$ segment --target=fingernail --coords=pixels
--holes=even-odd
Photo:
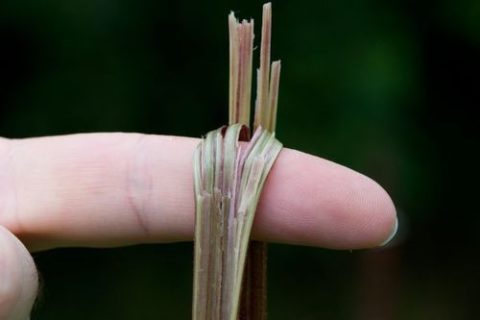
[[[379,245],[381,246],[385,246],[389,243],[390,243],[397,233],[398,229],[398,216],[395,220],[395,223],[391,233],[387,239],[384,242]]]

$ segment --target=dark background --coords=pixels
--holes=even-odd
[[[315,1],[274,1],[273,58],[283,59],[277,136],[285,145],[328,158],[371,176],[386,188],[399,208],[400,234],[393,246],[381,250],[348,252],[280,245],[270,245],[269,278],[269,318],[275,319],[478,319],[476,308],[480,283],[478,185],[478,116],[473,116],[480,103],[480,0],[425,1],[319,0]],[[262,1],[52,0],[0,0],[0,136],[13,138],[97,131],[123,131],[198,136],[226,122],[228,59],[227,13],[233,8],[240,17],[255,17],[258,36]],[[187,319],[191,316],[192,244],[185,243],[102,250],[77,249],[52,251],[34,255],[43,279],[42,293],[32,319]]]

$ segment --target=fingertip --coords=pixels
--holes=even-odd
[[[259,212],[256,220],[258,224],[254,231],[258,238],[270,241],[330,248],[335,249],[356,249],[377,247],[388,239],[394,229],[396,218],[396,211],[390,196],[378,183],[367,177],[350,169],[327,160],[289,149],[284,149],[278,159],[267,181],[259,206]]]
[[[395,206],[388,192],[379,184],[375,181],[369,178],[364,176],[367,180],[365,188],[365,203],[363,207],[363,224],[365,228],[359,230],[359,240],[364,243],[359,248],[371,248],[385,245],[393,239],[398,229],[398,220]]]

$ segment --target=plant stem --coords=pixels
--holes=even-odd
[[[240,140],[248,140],[251,134],[248,129],[250,122],[250,107],[252,79],[253,31],[253,20],[238,22],[232,12],[229,17],[230,47],[229,125],[208,133],[196,149],[194,159],[194,180],[196,209],[195,222],[195,259],[193,309],[193,320],[202,320],[266,319],[266,244],[253,241],[247,258],[250,235],[256,209],[264,183],[270,170],[282,147],[274,135],[280,71],[280,62],[274,62],[270,67],[271,4],[264,4],[261,51],[261,62],[258,74],[257,98],[255,114],[255,130],[250,141],[241,144]],[[240,299],[242,290],[241,306]]]

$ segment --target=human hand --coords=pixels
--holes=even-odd
[[[194,227],[194,206],[192,160],[193,150],[200,140],[180,137],[114,133],[100,134],[85,134],[17,140],[0,139],[0,319],[27,319],[37,291],[37,275],[29,251],[46,250],[61,247],[109,247],[145,243],[156,243],[192,240]],[[394,206],[388,194],[372,180],[347,168],[320,158],[289,149],[283,149],[268,177],[259,203],[252,234],[256,240],[343,249],[377,247],[389,239],[396,228],[396,215]]]

